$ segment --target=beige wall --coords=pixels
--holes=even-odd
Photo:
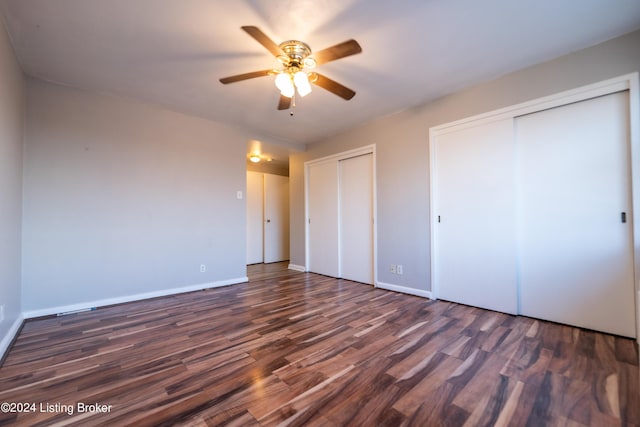
[[[245,189],[246,142],[256,136],[231,127],[134,102],[30,80],[28,84],[26,146],[23,160],[24,80],[4,31],[0,31],[0,230],[0,304],[5,304],[5,321],[0,324],[0,340],[5,336],[22,309],[28,312],[154,292],[241,278],[245,275],[245,201],[236,199],[236,191]],[[291,264],[304,266],[304,161],[376,143],[377,156],[378,246],[378,281],[429,291],[429,186],[428,129],[433,126],[634,71],[640,71],[640,31],[503,77],[423,105],[372,122],[308,147],[308,152],[292,155],[290,166],[291,216]],[[403,276],[389,274],[388,265],[404,264]],[[207,273],[199,273],[199,264],[207,264]]]
[[[307,152],[292,156],[290,166],[291,200],[291,264],[304,265],[305,259],[304,232],[304,161],[375,143],[377,154],[378,258],[378,280],[384,283],[430,291],[429,180],[428,135],[430,127],[625,74],[640,70],[640,30],[602,44],[535,66],[519,71],[418,107],[380,119],[324,141],[308,146]],[[404,264],[404,276],[389,273],[389,264]]]
[[[245,277],[245,200],[236,198],[238,190],[244,192],[246,179],[245,154],[246,141],[254,136],[221,124],[117,98],[54,85],[35,80],[28,80],[27,131],[24,163],[23,306],[26,315],[37,315],[61,308],[150,295],[195,285],[234,281]],[[200,273],[200,264],[206,264],[206,272]]]
[[[16,59],[1,19],[0,20],[0,304],[3,308],[4,319],[0,323],[0,358],[13,336],[13,331],[19,326],[21,309],[21,234],[22,192],[22,155],[24,131],[24,117],[25,109],[24,78]]]

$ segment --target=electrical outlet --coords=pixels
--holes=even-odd
[[[403,265],[398,264],[396,268],[396,271],[398,275],[403,275]]]
[[[206,265],[202,264],[200,266],[200,272],[202,273],[206,272]]]
[[[389,269],[390,273],[395,274],[396,274],[396,266],[395,264],[391,264]]]
[[[0,322],[3,322],[4,320],[4,305],[0,305]]]

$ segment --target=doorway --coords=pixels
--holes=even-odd
[[[285,176],[247,171],[247,264],[282,262],[289,259],[289,178]]]

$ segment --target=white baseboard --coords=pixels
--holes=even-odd
[[[301,272],[306,272],[306,268],[303,266],[301,266],[293,264],[289,264],[288,267],[288,269]]]
[[[76,311],[117,304],[171,295],[190,292],[248,282],[248,277],[244,277],[199,284],[144,293],[105,299],[74,304],[27,311],[23,312],[23,317],[26,319]]]
[[[9,347],[19,331],[24,320],[24,318],[21,314],[14,322],[10,328],[7,332],[5,336],[0,342],[0,360],[3,358]]]
[[[387,290],[403,293],[426,298],[432,299],[432,295],[431,291],[422,290],[408,287],[404,286],[395,285],[382,282],[377,282],[376,287]]]

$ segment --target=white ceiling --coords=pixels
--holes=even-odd
[[[640,0],[320,0],[0,0],[0,7],[22,67],[27,74],[51,81],[159,104],[167,108],[251,129],[266,144],[281,142],[293,147],[316,141],[378,117],[411,107],[490,79],[624,34],[640,27]],[[363,53],[320,66],[318,71],[358,92],[351,101],[346,101],[316,86],[310,95],[298,101],[294,116],[276,109],[279,94],[270,76],[222,86],[218,78],[240,73],[277,67],[278,63],[268,51],[239,28],[244,25],[256,25],[277,43],[293,38],[307,42],[316,51],[354,37],[362,45]]]

